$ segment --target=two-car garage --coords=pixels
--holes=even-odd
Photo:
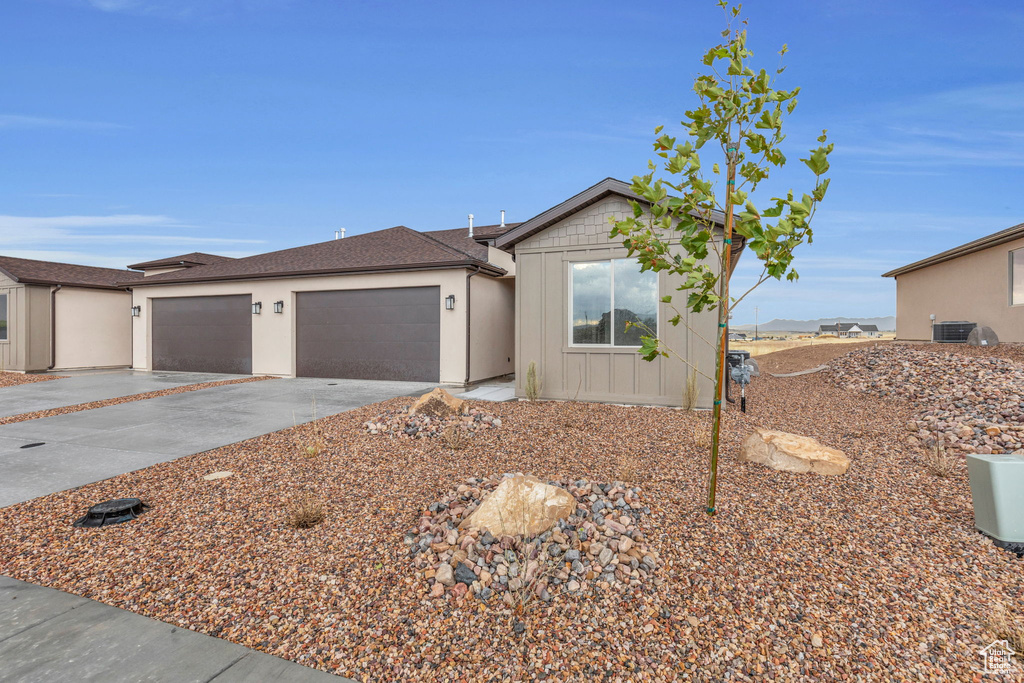
[[[294,296],[294,370],[295,376],[420,381],[440,381],[440,287],[410,287],[297,292]],[[240,374],[252,373],[254,317],[282,315],[265,305],[257,315],[252,309],[253,295],[241,295],[152,298],[152,369]]]

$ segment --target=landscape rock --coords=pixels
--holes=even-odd
[[[557,521],[568,517],[576,507],[576,502],[572,495],[562,488],[542,483],[536,477],[520,474],[507,478],[492,492],[486,496],[476,511],[461,524],[459,528],[471,528],[489,532],[497,537],[522,535],[531,536],[543,533],[555,525]]]
[[[453,586],[455,583],[454,573],[452,567],[446,563],[442,563],[437,568],[435,572],[434,579],[436,582],[444,586],[449,587]]]
[[[456,398],[442,388],[438,387],[417,399],[409,409],[409,415],[424,415],[435,418],[445,418],[464,413],[466,405],[464,400]]]
[[[486,479],[471,478],[428,506],[419,516],[419,526],[403,535],[412,563],[430,587],[430,597],[456,601],[471,593],[484,602],[494,596],[511,606],[509,594],[527,591],[541,602],[552,602],[560,589],[578,595],[601,590],[632,591],[652,580],[658,565],[658,553],[649,543],[637,523],[651,513],[639,487],[617,482],[597,485],[580,479],[544,482],[519,474]],[[554,489],[557,497],[568,496],[568,516],[559,518],[553,526],[531,534],[514,534],[513,530],[483,531],[466,522],[478,514],[499,490],[517,478]],[[617,509],[616,518],[605,520],[590,510],[595,499],[604,502],[603,510]],[[437,539],[455,542],[438,544]]]
[[[906,400],[917,409],[916,419],[907,426],[906,444],[933,449],[939,443],[948,451],[967,453],[1009,453],[1021,448],[1024,441],[1024,364],[1010,358],[988,355],[988,349],[962,346],[957,351],[948,351],[934,344],[927,350],[901,345],[889,345],[859,349],[832,361],[827,369],[833,380],[845,389]]]
[[[758,463],[775,470],[802,473],[806,472],[827,475],[842,475],[849,469],[850,461],[842,451],[825,446],[813,438],[772,430],[758,428],[743,441],[738,460]]]
[[[966,343],[971,346],[981,346],[994,347],[999,345],[999,340],[992,328],[985,326],[977,326],[969,334]]]

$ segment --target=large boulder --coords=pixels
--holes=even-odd
[[[998,346],[999,342],[998,338],[992,328],[985,326],[974,327],[969,334],[967,340],[967,344],[973,346],[987,346],[991,347]]]
[[[442,388],[438,387],[423,395],[413,403],[409,410],[409,415],[423,415],[436,418],[444,418],[465,413],[467,409],[464,401],[453,396]]]
[[[808,472],[826,475],[836,475],[845,474],[851,462],[842,451],[825,446],[813,438],[778,431],[763,429],[757,429],[743,441],[739,460],[759,463],[775,470],[793,472]]]
[[[460,524],[460,528],[473,528],[489,532],[498,539],[504,536],[535,536],[543,533],[555,525],[559,519],[567,519],[576,507],[576,499],[565,489],[543,483],[534,477],[521,474],[515,474],[501,482],[498,487],[484,498],[478,508]]]

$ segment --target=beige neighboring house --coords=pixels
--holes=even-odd
[[[126,283],[142,275],[128,271],[0,256],[0,369],[19,372],[129,366],[132,361],[131,294]]]
[[[674,295],[677,301],[685,301],[685,294],[675,291],[683,278],[641,270],[619,240],[610,239],[610,219],[620,220],[633,214],[628,201],[639,199],[625,182],[609,178],[512,229],[496,239],[496,246],[515,253],[517,272],[516,299],[516,393],[525,397],[525,376],[529,362],[537,363],[542,398],[681,406],[689,372],[683,362],[675,358],[660,358],[648,363],[637,354],[641,333],[637,328],[625,329],[626,321],[640,321],[653,328],[672,349],[709,376],[714,374],[715,358],[713,349],[699,338],[714,339],[718,322],[715,312],[689,313],[682,304],[678,307],[686,323],[672,326],[668,321],[677,311],[659,300],[666,295]],[[713,387],[708,379],[699,376],[698,407],[711,407]],[[742,238],[734,236],[732,264],[734,268],[744,247]]]
[[[933,323],[948,321],[965,321],[992,328],[1001,342],[1024,342],[1024,223],[1015,226],[886,273],[882,277],[895,277],[897,286],[897,339],[933,341]]]

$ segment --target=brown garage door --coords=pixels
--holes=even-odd
[[[340,291],[304,292],[296,294],[296,372],[297,376],[422,381],[439,382],[440,328],[440,287],[418,287]]]
[[[250,295],[162,298],[152,300],[152,338],[153,370],[161,370],[243,374],[252,373],[252,320]]]

